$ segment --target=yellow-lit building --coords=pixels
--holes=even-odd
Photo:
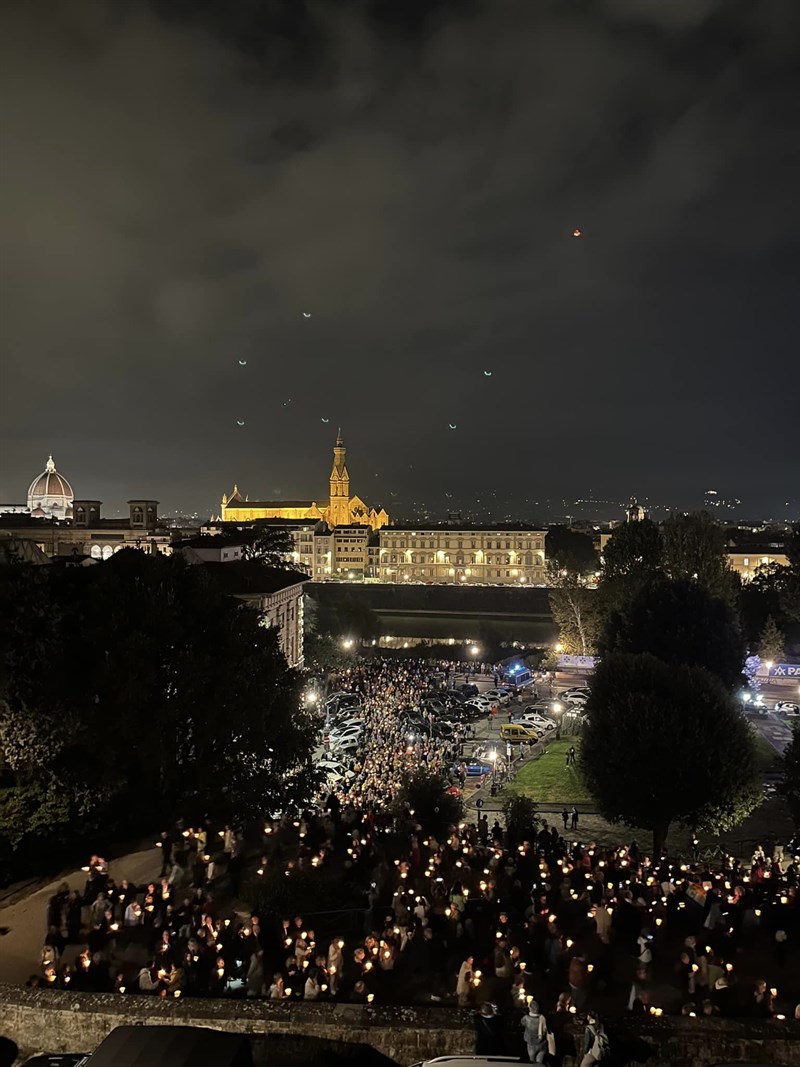
[[[459,528],[443,524],[435,526],[417,526],[391,527],[380,532],[375,578],[383,582],[417,582],[429,584],[544,585],[546,576],[545,563],[545,531],[522,524],[502,524],[495,526],[463,525]]]
[[[377,509],[368,507],[358,496],[350,496],[350,481],[346,461],[346,450],[339,430],[334,448],[333,465],[329,480],[329,495],[327,501],[290,500],[270,501],[249,500],[248,496],[242,497],[237,485],[230,496],[222,495],[220,519],[224,522],[245,522],[260,519],[283,519],[301,521],[325,522],[330,527],[360,525],[377,530],[389,523],[389,516],[383,508]]]
[[[765,551],[763,546],[756,546],[750,549],[743,546],[738,546],[729,550],[727,555],[730,567],[739,574],[743,581],[750,581],[755,575],[759,567],[771,564],[776,564],[782,567],[788,567],[789,560],[781,545],[778,551],[773,550]]]

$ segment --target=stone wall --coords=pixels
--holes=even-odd
[[[276,1061],[266,1048],[281,1046],[281,1062],[311,1062],[310,1048],[335,1048],[344,1059],[364,1048],[375,1050],[374,1062],[386,1062],[383,1057],[404,1067],[425,1057],[473,1052],[473,1022],[468,1012],[447,1008],[372,1007],[330,1003],[274,1003],[261,1001],[200,999],[167,1001],[141,996],[73,993],[0,986],[0,1034],[14,1040],[23,1052],[92,1051],[113,1027],[122,1024],[176,1024],[213,1026],[226,1031],[265,1035],[257,1044],[256,1062]],[[648,1067],[707,1067],[727,1061],[800,1067],[800,1023],[788,1022],[674,1018],[641,1021],[629,1016],[614,1028],[625,1042],[646,1043],[652,1051]],[[299,1039],[308,1039],[305,1054]],[[580,1026],[575,1027],[575,1036],[580,1043]]]

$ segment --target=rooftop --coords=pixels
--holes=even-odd
[[[514,532],[519,531],[546,534],[548,530],[540,526],[522,522],[516,523],[504,522],[500,523],[444,522],[433,522],[431,523],[405,523],[384,528],[379,532],[386,533],[410,531],[453,532]]]
[[[291,569],[284,570],[270,567],[257,560],[236,560],[223,563],[211,562],[202,564],[207,573],[211,575],[225,594],[237,596],[258,595],[268,595],[311,580],[308,575]]]

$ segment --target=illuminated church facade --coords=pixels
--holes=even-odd
[[[373,531],[389,524],[389,516],[383,508],[377,510],[368,506],[357,496],[350,496],[350,480],[346,462],[346,450],[339,430],[334,448],[333,465],[329,481],[329,496],[327,502],[299,500],[261,501],[244,498],[236,485],[230,496],[224,494],[222,498],[220,519],[224,522],[236,522],[266,519],[325,522],[330,528],[353,525],[369,526]]]

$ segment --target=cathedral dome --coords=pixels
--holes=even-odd
[[[67,479],[57,472],[53,459],[51,454],[44,470],[31,484],[28,491],[28,509],[32,512],[42,513],[58,517],[63,517],[71,510],[74,497],[73,489]]]

